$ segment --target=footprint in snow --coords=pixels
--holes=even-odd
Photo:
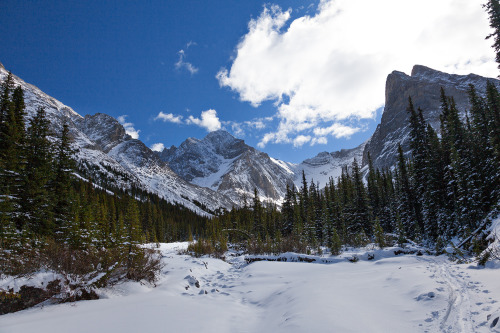
[[[500,317],[500,312],[497,311],[496,313],[490,314],[487,315],[488,326],[493,329],[495,329],[496,332],[500,332],[500,325],[499,321]]]
[[[430,317],[426,319],[425,318],[425,322],[431,322],[439,317],[439,315],[438,311],[434,311],[432,312],[431,313],[432,317]]]
[[[191,275],[187,275],[184,279],[186,279],[189,283],[190,285],[194,285],[198,288],[200,288],[200,283],[195,277]]]
[[[434,299],[436,296],[437,295],[433,292],[429,292],[420,295],[415,298],[417,301],[426,301]]]

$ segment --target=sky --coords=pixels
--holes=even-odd
[[[489,77],[498,76],[491,40],[484,39],[490,32],[487,15],[481,6],[486,0],[317,0],[313,1],[279,0],[270,2],[222,0],[214,2],[200,0],[100,1],[0,0],[0,60],[6,68],[83,115],[101,112],[117,118],[132,137],[138,138],[154,150],[181,144],[188,137],[202,138],[211,131],[223,129],[273,157],[290,162],[298,163],[321,152],[355,147],[369,138],[380,120],[383,108],[386,76],[395,70],[410,74],[413,65],[419,64],[450,73],[463,74],[474,73]]]

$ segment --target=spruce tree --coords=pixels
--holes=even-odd
[[[500,69],[500,4],[498,0],[490,0],[484,5],[483,5],[487,12],[489,16],[490,26],[494,31],[489,35],[485,38],[488,39],[493,38],[494,40],[492,46],[496,53],[495,59],[498,64],[498,68]]]
[[[253,222],[253,233],[255,237],[263,236],[262,219],[262,204],[261,204],[257,189],[255,187],[254,189],[254,195],[252,208]]]
[[[49,182],[52,177],[52,160],[53,158],[52,145],[48,138],[49,132],[49,123],[46,117],[44,108],[40,107],[37,111],[36,115],[30,120],[30,125],[27,131],[27,159],[26,166],[23,172],[24,187],[21,196],[21,210],[22,216],[19,220],[20,225],[27,223],[29,228],[37,234],[50,235],[54,232],[54,225],[52,217],[52,205],[51,194],[49,190]]]
[[[282,207],[282,235],[287,236],[291,234],[293,230],[294,224],[294,199],[295,195],[293,190],[288,183],[286,186],[286,191],[285,196]]]
[[[52,185],[54,193],[54,216],[57,229],[62,226],[65,222],[72,220],[72,195],[71,186],[72,174],[75,168],[74,151],[71,147],[69,133],[69,127],[67,123],[64,123],[61,136],[56,148],[55,161],[54,179]]]
[[[366,235],[371,235],[372,231],[371,220],[371,216],[367,200],[367,196],[366,191],[360,170],[356,159],[354,159],[352,166],[352,175],[353,193],[354,195],[353,200],[354,214],[353,219],[354,217],[352,232],[358,233],[362,232]]]

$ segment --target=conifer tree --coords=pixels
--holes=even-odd
[[[370,235],[372,232],[371,220],[371,216],[367,200],[366,190],[364,185],[359,167],[355,158],[352,165],[352,180],[354,192],[353,202],[354,206],[354,228],[352,228],[353,232],[364,232],[365,235]]]
[[[253,220],[253,233],[255,237],[262,236],[263,229],[262,226],[262,204],[261,204],[257,189],[255,187],[254,190],[254,195],[252,208]]]
[[[282,215],[283,221],[282,225],[283,227],[281,231],[283,236],[287,236],[291,234],[293,230],[294,224],[294,205],[295,197],[294,190],[287,183],[286,187],[286,191],[285,196],[282,207]]]
[[[332,232],[332,235],[330,239],[329,244],[330,250],[332,255],[339,255],[341,252],[342,248],[342,244],[340,238],[336,229],[334,228]]]
[[[54,178],[52,186],[54,193],[54,213],[56,228],[61,226],[64,222],[72,219],[72,196],[71,185],[72,175],[75,167],[74,152],[70,145],[69,128],[68,124],[64,123],[61,136],[56,148]]]
[[[54,231],[54,226],[52,217],[51,194],[49,191],[49,182],[52,177],[52,145],[48,137],[49,129],[44,108],[39,107],[36,114],[30,121],[30,125],[27,132],[27,162],[23,174],[24,183],[23,190],[21,194],[21,207],[22,217],[19,221],[21,225],[26,222],[31,230],[38,234],[47,235],[51,235]]]
[[[492,46],[496,53],[495,59],[498,64],[498,68],[500,69],[500,4],[498,0],[489,0],[484,6],[489,16],[490,26],[494,31],[485,38],[488,39],[493,37],[494,41]]]

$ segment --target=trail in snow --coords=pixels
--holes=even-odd
[[[472,266],[454,264],[444,257],[423,257],[419,259],[427,264],[427,268],[432,274],[430,277],[443,287],[436,288],[436,291],[443,294],[447,301],[445,307],[437,311],[432,311],[430,317],[426,319],[426,323],[432,323],[426,328],[426,332],[434,332],[455,333],[462,332],[466,333],[479,332],[500,331],[500,326],[497,331],[496,325],[493,325],[491,317],[494,317],[494,306],[498,301],[487,295],[491,292],[479,281],[473,281],[469,272],[473,272],[478,270],[471,270]],[[500,272],[497,272],[498,276],[500,280]]]

